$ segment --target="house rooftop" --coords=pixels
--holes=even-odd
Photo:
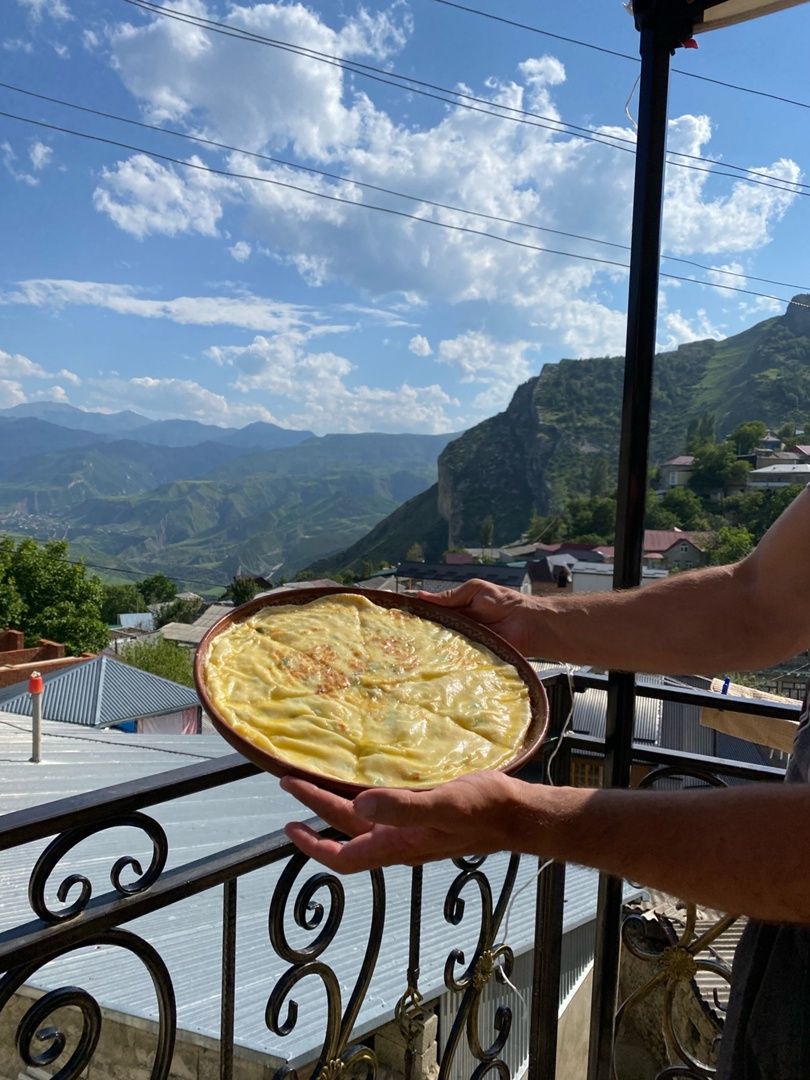
[[[474,578],[480,578],[487,581],[519,589],[527,576],[525,566],[481,565],[408,562],[403,562],[395,569],[395,574],[398,579],[404,578],[428,582],[443,582],[449,585],[458,584]]]
[[[30,764],[30,720],[0,714],[0,756],[7,762],[0,797],[0,815],[94,789],[115,780],[115,784],[231,753],[219,736],[146,736],[80,732],[61,724],[44,723],[42,764]],[[268,908],[283,862],[241,877],[237,913],[237,990],[235,1012],[235,1044],[270,1055],[278,1062],[304,1063],[317,1055],[323,1040],[323,992],[319,979],[304,980],[295,987],[300,1020],[286,1039],[272,1034],[263,1021],[268,992],[287,967],[267,941]],[[280,789],[277,778],[262,773],[239,782],[150,807],[146,812],[160,823],[169,838],[169,868],[199,859],[247,840],[277,832],[288,820],[306,817],[307,812]],[[222,948],[222,890],[213,889],[137,920],[136,932],[157,948],[169,968],[176,992],[179,1029],[212,1039],[219,1037],[220,1005],[217,976]],[[154,991],[147,973],[132,967],[122,981],[120,950],[102,946],[88,957],[69,953],[32,975],[30,985],[44,990],[71,984],[81,985],[105,1008],[151,1020],[157,1019]],[[379,962],[360,1011],[356,1032],[359,1036],[389,1021],[406,985],[411,870],[394,866],[385,871],[387,909]],[[450,862],[427,864],[424,874],[420,988],[427,1001],[444,992],[444,965],[452,947],[473,953],[481,920],[473,902],[459,927],[450,927],[443,915],[445,900],[458,871]],[[335,970],[344,995],[353,987],[368,937],[370,893],[368,874],[357,874],[340,879],[347,898],[340,930],[322,958]],[[31,867],[45,842],[37,842],[4,853],[4,899],[0,920],[0,932],[31,920],[27,891]],[[59,867],[62,877],[75,871],[89,874],[99,892],[107,890],[110,862],[122,852],[105,829],[64,854]],[[524,858],[519,867],[507,939],[517,955],[531,949],[534,935],[536,859]],[[569,931],[594,919],[598,874],[569,865],[566,876],[564,930]],[[484,864],[496,895],[504,878],[509,856],[499,853]],[[133,833],[123,851],[142,856],[144,844]],[[517,998],[510,1003],[516,1011],[526,1006]],[[628,885],[627,899],[641,894]]]
[[[44,718],[87,727],[98,728],[150,716],[164,715],[199,706],[199,699],[193,689],[144,671],[103,654],[92,659],[49,673],[43,671],[44,689],[42,697],[42,714]],[[32,700],[25,681],[0,689],[0,708],[13,713],[31,716]]]

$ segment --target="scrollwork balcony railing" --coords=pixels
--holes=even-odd
[[[178,934],[195,935],[194,915],[180,915],[186,903],[205,897],[209,919],[215,889],[220,962],[203,972],[208,996],[219,998],[218,1075],[224,1080],[245,1074],[237,1051],[236,996],[249,994],[253,1019],[273,1042],[277,1080],[290,1076],[335,1080],[377,1074],[379,1063],[361,1011],[381,968],[392,961],[382,942],[397,941],[399,999],[387,1018],[401,1030],[402,1060],[396,1071],[407,1080],[436,1073],[438,1080],[454,1079],[462,1046],[474,1080],[493,1075],[509,1080],[506,1049],[513,1032],[514,1008],[527,1006],[529,1080],[555,1077],[566,867],[552,863],[533,885],[535,896],[533,968],[530,1003],[518,1002],[510,982],[515,957],[510,942],[503,939],[506,915],[518,883],[532,884],[538,863],[513,856],[462,859],[443,870],[443,910],[426,913],[424,884],[431,867],[365,875],[363,939],[352,941],[353,972],[335,969],[331,956],[351,898],[344,880],[306,861],[277,830],[178,863],[173,859],[172,832],[162,824],[160,806],[241,783],[258,774],[254,766],[233,755],[5,815],[0,821],[4,897],[26,890],[30,917],[2,927],[0,934],[0,1022],[8,1068],[73,1080],[96,1066],[100,1038],[109,1016],[92,984],[49,985],[40,996],[24,988],[43,985],[41,970],[52,964],[80,972],[87,955],[121,956],[120,1008],[126,1005],[130,965],[140,966],[151,995],[152,1037],[147,1061],[139,1059],[140,1074],[159,1080],[171,1077],[179,1024],[173,972],[149,939],[148,918],[175,919]],[[669,986],[676,976],[689,980],[695,968],[722,969],[709,950],[715,937],[688,915],[679,939],[668,947],[667,960],[626,931],[638,955],[649,953],[652,983]],[[270,874],[261,939],[269,960],[260,977],[240,985],[239,895],[260,871]],[[434,1009],[423,976],[428,966],[444,967],[444,988],[460,1002],[454,1019],[442,1035],[435,1070],[426,1069],[420,1037]],[[638,760],[665,769],[683,768],[753,780],[773,779],[779,771],[690,759],[653,748],[638,747]],[[319,1053],[306,1063],[284,1053],[285,1040],[294,1041],[305,1010],[315,1006],[323,1017]],[[551,736],[535,776],[545,781],[545,762],[556,745],[570,705],[570,683],[563,677],[549,682],[552,705]],[[566,782],[573,750],[604,751],[601,741],[577,736],[565,738],[551,765],[555,782]],[[673,1066],[685,1070],[665,1075],[709,1076],[707,1063],[695,1060],[664,1021]],[[433,935],[427,958],[423,936],[426,917],[442,920],[441,946]],[[119,851],[121,828],[129,838],[146,856]],[[482,1011],[483,994],[503,991],[495,1010]],[[598,677],[576,677],[574,690],[602,685]],[[26,881],[19,878],[27,852],[33,852]],[[624,1002],[620,1022],[635,1002]],[[0,911],[19,910],[0,901]],[[93,851],[84,867],[82,851]]]

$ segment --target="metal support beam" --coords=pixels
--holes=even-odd
[[[623,400],[618,483],[614,588],[628,588],[640,584],[641,576],[653,369],[655,347],[670,50],[675,42],[657,23],[658,4],[635,4],[640,33],[641,68]],[[604,875],[600,876],[588,1080],[611,1080],[613,1039],[618,983],[622,896],[622,881]],[[612,672],[609,678],[606,730],[606,784],[612,787],[629,787],[635,703],[635,682],[633,674]]]

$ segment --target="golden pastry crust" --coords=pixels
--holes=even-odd
[[[243,738],[289,764],[345,782],[363,785],[429,787],[471,771],[496,768],[511,759],[525,736],[532,715],[528,690],[515,668],[483,646],[446,627],[395,608],[385,608],[358,594],[337,594],[304,604],[268,607],[214,637],[203,665],[205,688],[223,720]]]

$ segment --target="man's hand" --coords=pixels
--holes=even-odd
[[[394,864],[417,865],[430,861],[510,849],[517,841],[515,818],[521,801],[520,792],[526,785],[499,772],[492,771],[470,774],[429,791],[411,791],[400,789],[371,789],[361,793],[351,802],[300,779],[285,776],[280,785],[329,824],[352,838],[344,843],[322,837],[301,822],[288,823],[285,830],[289,838],[306,854],[337,872],[350,873]]]
[[[472,579],[455,588],[439,593],[417,591],[419,599],[457,610],[461,613],[486,626],[504,638],[525,655],[531,655],[537,648],[537,625],[538,605],[528,597],[511,589],[478,579]]]

